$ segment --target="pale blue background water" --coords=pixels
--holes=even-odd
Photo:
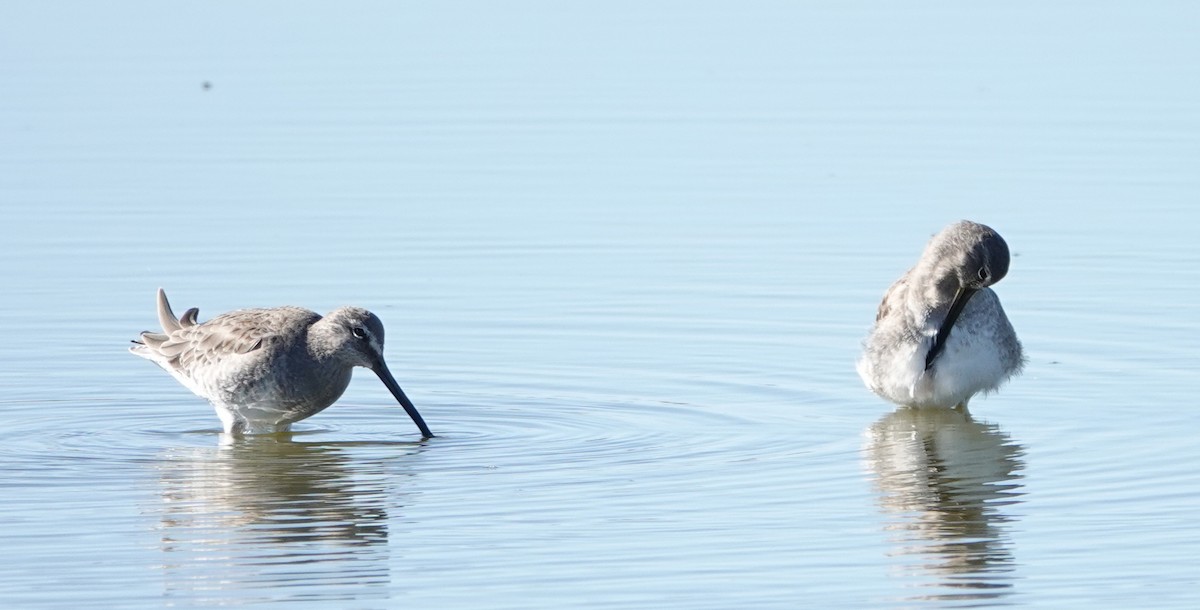
[[[1192,608],[1200,602],[1196,387],[1200,251],[1195,236],[1200,188],[1200,10],[1192,3],[460,3],[456,4],[8,3],[0,7],[0,410],[0,601],[7,607],[136,607],[285,604],[318,607],[930,607],[977,606]],[[323,311],[349,302],[374,309],[388,325],[388,362],[439,437],[425,444],[376,379],[362,372],[340,404],[299,426],[295,437],[221,444],[212,410],[151,365],[124,352],[127,341],[153,325],[156,287],[207,317],[238,307],[296,304]],[[861,387],[852,366],[880,295],[939,227],[962,217],[989,223],[1005,235],[1017,258],[998,290],[1031,358],[1026,373],[997,395],[973,402],[974,419],[898,413]]]

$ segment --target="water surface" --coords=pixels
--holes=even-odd
[[[1195,239],[1200,129],[1193,5],[854,3],[815,7],[778,3],[480,3],[334,8],[236,4],[0,7],[0,212],[1,285],[0,404],[0,487],[0,600],[10,607],[395,606],[480,607],[1194,607],[1200,600],[1195,378],[1199,255]],[[202,319],[239,307],[299,304],[322,312],[347,303],[369,307],[386,322],[388,364],[438,436],[425,443],[377,379],[360,373],[340,403],[282,437],[224,440],[212,410],[153,366],[124,352],[128,341],[155,324],[154,290],[162,285],[178,308],[200,306]],[[959,217],[992,224],[1015,252],[1010,275],[996,288],[1031,358],[1025,373],[997,395],[974,400],[971,414],[895,410],[863,389],[852,367],[882,291],[914,261],[927,237]]]

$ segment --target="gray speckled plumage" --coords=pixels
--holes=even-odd
[[[1011,258],[1006,242],[989,226],[962,220],[947,227],[931,239],[917,264],[891,286],[880,305],[875,324],[866,340],[857,371],[871,391],[892,402],[908,406],[965,407],[972,395],[994,391],[1024,367],[1023,349],[994,291],[990,287],[1006,276]]]
[[[192,308],[176,319],[163,290],[158,290],[158,314],[163,333],[143,332],[130,351],[161,366],[184,386],[213,403],[227,433],[253,433],[287,431],[294,422],[310,417],[333,404],[348,388],[354,366],[372,369],[406,410],[426,438],[433,436],[417,411],[394,380],[383,359],[384,328],[380,320],[367,309],[343,306],[323,317],[307,309],[292,307],[236,310],[198,324],[198,309]]]

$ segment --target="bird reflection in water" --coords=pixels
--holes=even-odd
[[[174,449],[158,462],[162,492],[161,543],[167,597],[190,603],[217,604],[293,599],[316,600],[372,599],[386,596],[389,576],[388,538],[389,510],[397,508],[395,485],[404,475],[401,464],[420,448],[414,443],[388,443],[382,452],[379,444],[294,442],[289,433],[241,439],[215,448]]]
[[[882,508],[889,516],[887,527],[894,550],[890,555],[903,559],[903,573],[932,590],[915,598],[941,600],[993,600],[1012,594],[1014,561],[1006,524],[1014,518],[1009,506],[1020,502],[1023,449],[994,424],[976,421],[965,411],[936,408],[902,408],[880,419],[868,429],[867,465],[873,473]]]

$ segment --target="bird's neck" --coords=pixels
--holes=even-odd
[[[946,312],[950,306],[959,288],[959,282],[957,276],[952,270],[932,265],[925,268],[916,269],[909,285],[910,295],[910,303],[919,304],[926,314],[933,312]]]
[[[326,362],[335,359],[340,347],[338,337],[332,325],[327,323],[326,319],[321,319],[309,327],[307,340],[305,342],[307,352],[309,357],[319,362]]]

